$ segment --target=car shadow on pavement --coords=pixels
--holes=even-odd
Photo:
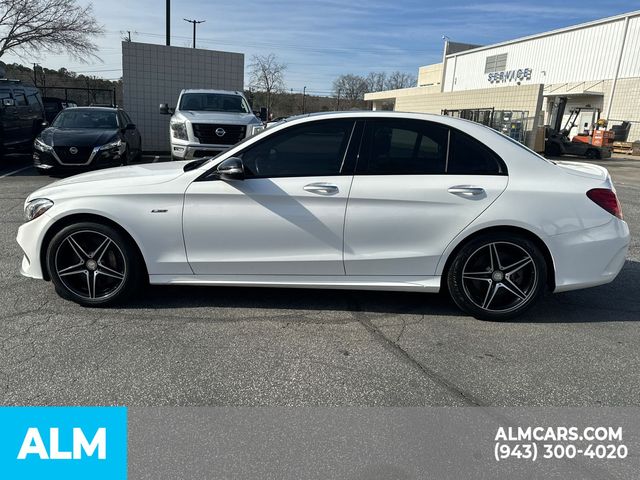
[[[325,311],[360,313],[376,313],[457,317],[464,316],[446,294],[431,294],[408,292],[359,291],[343,290],[236,287],[216,287],[150,286],[144,294],[124,307],[134,309],[227,308],[276,310]],[[511,322],[518,323],[578,323],[632,321],[640,321],[640,263],[628,260],[616,280],[610,284],[583,290],[545,295],[533,309]]]

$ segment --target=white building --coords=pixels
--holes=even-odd
[[[572,134],[587,128],[591,129],[598,119],[607,119],[609,127],[626,121],[631,123],[628,141],[640,140],[640,11],[620,15],[488,46],[465,45],[446,41],[442,63],[420,68],[418,86],[413,88],[367,94],[364,99],[372,101],[373,109],[389,109],[438,113],[465,110],[476,110],[464,116],[480,121],[491,111],[498,111],[498,117],[505,115],[506,120],[519,119],[525,136],[521,139],[531,146],[540,147],[541,127],[549,123],[554,104],[563,96],[567,99],[564,124],[573,110],[581,109]]]

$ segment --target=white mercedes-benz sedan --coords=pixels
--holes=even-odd
[[[310,115],[291,119],[246,140],[215,158],[131,166],[88,173],[55,182],[31,194],[25,202],[26,223],[20,227],[17,239],[24,253],[21,272],[28,277],[52,281],[59,295],[85,306],[101,306],[123,301],[144,280],[152,284],[217,285],[394,290],[432,292],[447,290],[459,308],[478,318],[499,320],[513,317],[530,308],[545,291],[560,292],[610,283],[623,267],[630,237],[610,176],[604,168],[590,164],[548,161],[503,135],[481,125],[458,119],[434,115],[387,112],[351,112]]]

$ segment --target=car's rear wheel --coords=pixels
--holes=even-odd
[[[545,258],[534,242],[522,236],[509,233],[492,233],[477,237],[466,244],[457,253],[448,271],[447,284],[452,299],[461,309],[479,319],[492,320],[505,320],[518,316],[533,306],[545,289],[547,271]]]
[[[137,251],[130,241],[114,228],[94,222],[82,222],[65,227],[53,237],[47,249],[47,264],[50,276],[58,293],[63,297],[85,306],[106,306],[124,301],[139,286],[141,275],[141,262]]]

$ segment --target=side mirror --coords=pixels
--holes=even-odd
[[[243,163],[241,159],[237,157],[230,157],[219,164],[216,170],[217,175],[224,180],[244,180],[245,176]]]
[[[171,108],[169,107],[167,103],[163,103],[165,104],[160,104],[159,109],[160,114],[166,115],[170,115],[173,113]]]
[[[132,123],[130,123],[125,126],[125,130],[134,130],[136,129],[136,125]]]
[[[15,106],[15,100],[10,98],[4,98],[2,102],[2,104],[4,107]]]

